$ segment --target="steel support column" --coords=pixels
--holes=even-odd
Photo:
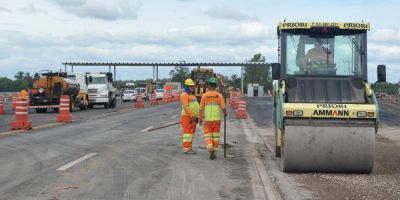
[[[118,80],[117,79],[116,70],[116,66],[114,64],[114,81]]]
[[[241,66],[241,93],[244,94],[244,88],[243,83],[244,85],[244,79],[243,74],[244,66]]]
[[[153,66],[153,73],[152,80],[155,81],[155,66]]]
[[[158,81],[159,77],[158,66],[156,66],[156,81]]]

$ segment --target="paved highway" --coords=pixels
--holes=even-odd
[[[173,103],[142,109],[132,109],[133,104],[120,103],[118,109],[96,109],[73,113],[74,122],[70,124],[58,124],[52,127],[44,127],[25,132],[12,133],[0,138],[0,199],[180,199],[353,199],[400,199],[400,137],[397,132],[400,118],[398,105],[382,102],[381,107],[381,128],[377,138],[376,160],[374,171],[371,175],[355,174],[320,174],[282,173],[279,167],[280,160],[274,157],[272,148],[274,144],[273,127],[271,120],[272,104],[271,98],[248,98],[248,109],[250,120],[236,120],[231,110],[227,122],[228,136],[228,158],[224,158],[221,150],[217,160],[209,160],[205,146],[201,126],[197,129],[193,148],[198,154],[186,155],[181,152],[181,127],[177,125],[151,131],[149,129],[173,123],[179,121],[180,104]],[[30,119],[38,124],[54,123],[56,113],[48,114],[32,114]],[[0,116],[1,133],[7,132],[7,120],[12,119],[12,115]]]
[[[21,134],[0,138],[0,199],[241,199],[248,198],[252,199],[256,195],[265,198],[263,190],[256,191],[252,188],[260,188],[262,184],[258,176],[252,176],[249,171],[250,166],[244,157],[246,140],[239,132],[231,133],[230,141],[237,141],[229,151],[230,158],[223,160],[221,151],[216,161],[209,160],[207,151],[204,147],[204,139],[199,128],[195,140],[196,155],[184,155],[181,151],[181,129],[178,125],[150,132],[144,131],[150,128],[178,121],[180,106],[175,103],[149,108],[136,110],[122,111],[103,117],[81,119],[75,123],[25,132]],[[239,125],[237,120],[229,119],[232,126]],[[75,112],[74,117],[79,113]]]

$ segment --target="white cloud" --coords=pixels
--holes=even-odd
[[[381,42],[388,42],[392,43],[393,42],[398,42],[400,45],[400,28],[395,28],[391,29],[379,29],[371,33],[370,39],[374,41]]]
[[[204,14],[212,18],[220,19],[233,20],[247,20],[251,18],[247,15],[239,11],[238,11],[226,6],[216,6],[209,8],[206,12],[205,10]]]
[[[3,13],[1,12],[6,13],[12,12],[8,9],[3,7],[0,7],[0,13]]]
[[[80,17],[93,18],[105,20],[110,20],[129,19],[127,20],[137,19],[139,10],[141,6],[141,2],[138,0],[111,0],[113,1],[107,0],[74,0],[70,1],[58,0],[51,0],[61,7],[61,8],[67,12]]]
[[[29,4],[28,6],[22,9],[21,8],[22,12],[29,14],[39,14],[41,13],[46,14],[48,13],[44,10],[35,6],[34,4]]]

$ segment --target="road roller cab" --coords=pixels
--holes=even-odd
[[[335,23],[307,22],[303,23],[281,22],[277,29],[279,41],[279,63],[272,64],[272,74],[274,81],[274,108],[273,119],[275,127],[276,145],[275,153],[277,157],[281,157],[282,171],[317,172],[343,172],[370,173],[373,168],[375,149],[375,135],[378,129],[379,117],[379,108],[367,74],[367,32],[370,28],[370,23]],[[386,81],[385,65],[379,65],[378,70],[378,81]]]

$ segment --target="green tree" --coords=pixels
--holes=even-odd
[[[9,92],[14,91],[12,87],[13,82],[14,81],[6,77],[0,77],[0,92]]]
[[[24,78],[24,72],[20,71],[19,70],[16,74],[15,76],[14,74],[14,78],[18,80],[20,80]]]
[[[265,89],[271,89],[272,87],[272,82],[270,77],[269,76],[270,66],[265,67],[255,66],[245,66],[244,69],[244,92],[247,93],[247,86],[245,86],[249,83],[258,83],[263,86],[264,86]],[[257,53],[248,61],[251,62],[265,62],[265,57],[261,53]]]
[[[399,84],[389,83],[377,83],[374,88],[375,92],[380,93],[384,93],[392,95],[397,94],[398,94],[399,90]]]
[[[241,79],[238,75],[234,74],[233,73],[230,77],[226,77],[225,79],[225,83],[228,83],[230,87],[236,88],[240,88],[241,84]]]
[[[169,74],[172,82],[179,82],[183,84],[186,79],[190,77],[190,75],[189,68],[184,66],[176,66],[173,71],[172,69]]]

